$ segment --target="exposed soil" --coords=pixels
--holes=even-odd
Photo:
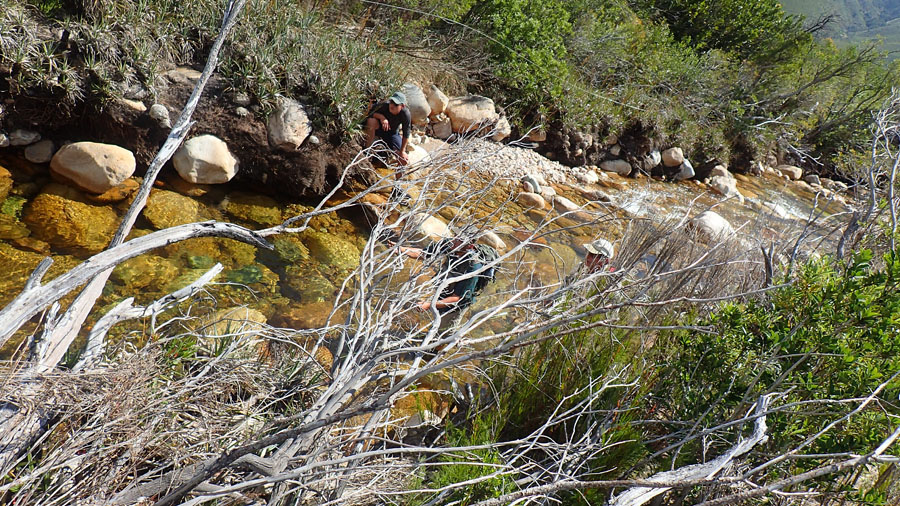
[[[208,84],[192,117],[194,123],[187,138],[204,134],[216,135],[227,143],[231,152],[239,161],[238,174],[230,184],[262,193],[283,195],[291,197],[314,197],[323,195],[335,185],[341,172],[361,148],[356,142],[343,139],[341,133],[313,132],[321,141],[317,146],[308,141],[295,152],[285,152],[269,146],[265,121],[261,111],[242,117],[237,114],[238,107],[228,99],[222,81],[214,78]],[[145,112],[140,112],[120,102],[85,103],[74,109],[62,107],[57,101],[50,98],[17,95],[15,100],[6,99],[2,116],[2,128],[8,132],[18,128],[33,130],[60,145],[65,142],[88,141],[108,143],[125,147],[134,153],[137,163],[136,175],[143,175],[170,130],[161,126]],[[167,106],[173,124],[193,89],[193,81],[183,75],[172,75],[159,90],[155,101],[149,95],[141,100],[148,109],[155,102]],[[170,161],[162,172],[174,171]]]

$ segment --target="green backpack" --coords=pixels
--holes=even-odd
[[[489,265],[496,261],[499,257],[498,252],[493,247],[483,244],[478,243],[473,246],[475,250],[472,268],[473,271],[479,269],[485,265]],[[475,292],[481,292],[488,284],[494,280],[496,273],[496,265],[492,265],[479,275],[475,287]]]

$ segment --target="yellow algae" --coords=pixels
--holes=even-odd
[[[25,209],[23,220],[31,231],[33,236],[50,244],[59,250],[76,254],[94,254],[106,248],[118,225],[119,219],[116,213],[107,207],[86,202],[81,193],[75,189],[51,182]]]
[[[195,200],[172,191],[153,189],[150,194],[143,215],[156,229],[163,229],[175,226],[204,220],[208,217],[208,213],[203,213],[201,204]]]
[[[223,201],[222,206],[227,214],[242,222],[268,227],[278,225],[283,222],[282,216],[281,205],[275,200],[270,197],[259,195],[240,192],[235,192],[228,195],[226,199]]]

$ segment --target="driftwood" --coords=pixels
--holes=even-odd
[[[705,463],[685,466],[674,470],[658,473],[650,477],[647,481],[665,483],[675,483],[698,480],[711,479],[738,457],[746,453],[757,444],[767,439],[766,411],[771,400],[771,396],[763,396],[757,401],[755,409],[755,427],[751,436],[747,439],[741,438],[736,445],[717,458]],[[610,502],[609,506],[640,506],[650,501],[655,497],[664,493],[671,488],[633,487],[614,497]]]

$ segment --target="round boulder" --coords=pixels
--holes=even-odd
[[[202,135],[188,140],[177,150],[172,159],[175,167],[180,176],[190,183],[203,184],[218,184],[230,181],[237,172],[238,162],[230,152],[225,142],[212,135]]]
[[[27,160],[33,163],[45,163],[51,160],[55,151],[54,143],[50,140],[43,140],[28,146],[24,150],[24,155]]]
[[[731,238],[735,233],[734,229],[728,221],[720,215],[712,211],[705,211],[696,217],[690,222],[690,226],[698,235],[702,240],[709,241],[721,240]]]
[[[428,100],[420,87],[411,83],[407,83],[402,86],[401,90],[405,95],[407,99],[407,106],[409,109],[412,123],[418,125],[426,125],[428,122],[428,118],[431,114],[431,107]]]
[[[674,147],[666,150],[662,153],[662,160],[663,164],[667,167],[677,167],[681,165],[684,161],[684,157],[682,149],[678,147]]]
[[[489,98],[476,95],[468,95],[451,98],[445,111],[451,121],[453,131],[459,133],[466,133],[474,131],[486,125],[492,124],[498,120],[498,115],[495,109],[494,102]]]
[[[775,168],[782,173],[781,174],[788,176],[791,180],[799,180],[802,178],[803,172],[801,168],[795,166],[789,165],[781,165]]]
[[[605,171],[612,172],[616,173],[622,176],[627,176],[631,173],[632,169],[631,165],[625,160],[618,159],[616,160],[609,160],[605,161],[600,164],[600,168]]]
[[[86,191],[101,194],[119,185],[134,174],[136,165],[135,158],[131,151],[121,147],[108,144],[89,142],[77,142],[63,146],[53,156],[50,163],[51,170],[67,181]]]
[[[312,131],[312,124],[302,104],[294,100],[284,97],[279,97],[274,110],[267,120],[267,127],[269,143],[276,148],[287,151],[297,150],[310,135]]]
[[[534,208],[543,209],[547,206],[544,198],[540,194],[528,192],[523,192],[519,193],[516,199],[519,204],[525,207],[530,207]]]
[[[431,110],[431,115],[434,116],[444,112],[449,102],[449,98],[435,85],[433,83],[429,88],[427,94],[427,100]]]

